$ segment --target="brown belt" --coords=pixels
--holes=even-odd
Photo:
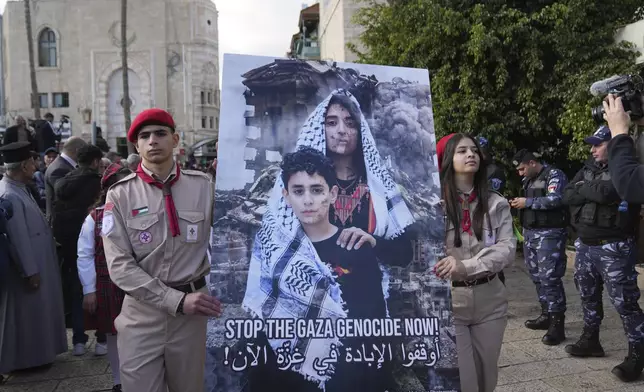
[[[496,274],[493,274],[488,276],[473,280],[461,281],[453,281],[452,283],[452,287],[471,287],[483,284],[485,284],[493,280],[496,276]]]

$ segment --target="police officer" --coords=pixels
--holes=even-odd
[[[637,286],[637,274],[635,270],[637,259],[634,237],[639,219],[640,204],[630,204],[620,198],[613,183],[607,166],[608,156],[607,146],[612,137],[608,126],[601,126],[593,135],[584,140],[591,145],[592,156],[565,189],[564,202],[570,206],[572,221],[577,230],[579,237],[575,242],[576,254],[574,280],[581,297],[584,316],[584,327],[582,335],[576,343],[565,347],[566,352],[573,356],[584,357],[604,357],[604,351],[599,341],[599,328],[603,318],[602,293],[605,283],[611,301],[622,318],[629,343],[629,353],[624,362],[614,368],[612,372],[623,381],[628,382],[638,379],[644,367],[644,315],[638,304],[640,292]]]
[[[119,352],[121,378],[123,390],[141,392],[192,392],[203,391],[207,316],[218,317],[221,313],[221,303],[209,295],[205,277],[211,270],[206,255],[213,210],[214,186],[207,174],[195,171],[181,170],[173,159],[173,151],[179,140],[171,114],[159,109],[149,109],[140,113],[132,124],[127,135],[129,141],[135,144],[142,160],[136,172],[114,185],[108,192],[102,225],[105,254],[111,278],[126,294],[121,311],[115,322]]]
[[[498,164],[489,151],[490,149],[489,141],[485,138],[481,136],[478,136],[478,140],[481,147],[481,152],[488,165],[487,168],[487,175],[490,189],[502,194],[504,193],[506,182],[506,177],[503,168]]]
[[[510,201],[512,207],[518,209],[524,236],[524,255],[527,268],[536,287],[542,310],[540,317],[524,322],[527,328],[535,330],[548,330],[541,341],[547,345],[557,345],[565,339],[564,321],[566,308],[566,300],[562,278],[565,273],[567,259],[565,251],[568,225],[567,212],[563,202],[563,191],[567,183],[567,177],[562,171],[552,166],[543,164],[529,151],[522,149],[513,157],[513,162],[523,179],[523,197],[515,198]]]

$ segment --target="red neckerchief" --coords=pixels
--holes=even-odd
[[[468,234],[472,235],[471,226],[472,228],[471,218],[469,209],[469,205],[476,200],[476,193],[474,190],[465,201],[459,194],[459,200],[461,204],[462,213],[463,213],[462,217],[461,226],[463,232],[467,232]]]
[[[178,180],[180,176],[180,170],[179,165],[176,165],[176,174],[173,179],[165,183],[155,179],[144,171],[140,162],[136,172],[138,177],[148,184],[152,185],[162,190],[165,201],[165,207],[169,222],[171,232],[173,237],[179,236],[180,234],[177,211],[172,197],[171,188]]]

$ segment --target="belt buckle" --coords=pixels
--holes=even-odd
[[[474,287],[477,280],[478,279],[473,279],[469,280],[464,280],[463,283],[464,283],[466,287]]]

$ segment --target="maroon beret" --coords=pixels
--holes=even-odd
[[[449,141],[456,133],[452,133],[443,137],[437,142],[436,146],[438,163],[438,167],[439,171],[440,171],[444,154],[446,147],[446,146]]]
[[[170,128],[174,131],[175,127],[175,123],[170,113],[164,110],[156,108],[152,108],[143,111],[138,115],[132,123],[127,134],[127,139],[132,143],[136,144],[139,131],[144,127],[150,125],[155,125],[166,126]]]

